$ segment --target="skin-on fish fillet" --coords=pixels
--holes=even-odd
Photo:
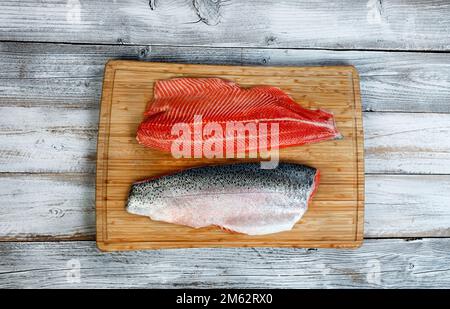
[[[154,220],[189,226],[195,228],[216,225],[226,230],[251,235],[261,235],[290,230],[306,211],[310,200],[317,188],[319,181],[319,173],[317,169],[298,164],[282,163],[275,169],[261,169],[258,163],[238,164],[210,166],[189,169],[173,174],[151,179],[133,184],[129,196],[127,204],[127,211],[133,214],[147,216]]]
[[[333,115],[323,110],[310,110],[303,108],[279,88],[268,86],[258,86],[250,88],[242,88],[233,82],[217,78],[176,78],[174,79],[157,81],[154,88],[154,97],[145,113],[146,117],[138,128],[137,139],[140,144],[164,151],[171,151],[172,142],[179,137],[173,134],[172,129],[174,124],[183,123],[189,125],[192,135],[183,138],[195,139],[194,116],[200,114],[202,124],[214,123],[220,126],[224,135],[214,135],[214,139],[220,142],[217,147],[223,146],[224,152],[227,145],[227,139],[234,138],[234,135],[227,135],[226,125],[233,121],[244,125],[253,124],[259,129],[256,135],[251,131],[246,132],[247,136],[235,137],[234,144],[245,142],[246,147],[245,151],[257,151],[266,150],[258,141],[258,134],[263,136],[261,123],[269,123],[269,129],[265,131],[270,147],[283,147],[300,145],[338,138],[342,137],[336,127]],[[278,133],[272,131],[270,125],[276,122],[279,126]],[[199,146],[192,142],[192,148]],[[278,139],[272,138],[273,134],[277,135]],[[240,142],[238,138],[245,138]],[[209,138],[202,135],[204,139]],[[238,151],[238,147],[233,148]]]

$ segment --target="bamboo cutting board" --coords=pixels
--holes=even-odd
[[[97,243],[99,248],[106,251],[190,247],[242,247],[253,246],[278,247],[359,247],[363,238],[364,188],[363,136],[358,73],[354,68],[349,66],[323,67],[262,67],[220,66],[150,63],[134,61],[110,61],[106,65],[101,106],[98,144],[96,189]],[[147,217],[128,214],[124,209],[130,187],[133,182],[184,168],[214,163],[223,163],[227,159],[174,159],[171,155],[143,147],[136,142],[135,135],[147,104],[153,96],[153,85],[156,80],[173,78],[182,76],[199,77],[220,77],[235,81],[241,86],[270,85],[279,87],[308,109],[322,108],[334,113],[338,128],[344,136],[344,140],[328,141],[310,145],[280,149],[280,160],[310,165],[321,170],[321,181],[318,190],[307,212],[292,230],[271,235],[255,236],[227,233],[215,227],[197,229],[151,220]]]

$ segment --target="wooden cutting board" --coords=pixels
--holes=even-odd
[[[361,245],[363,237],[364,193],[363,132],[362,126],[359,78],[356,70],[349,66],[321,67],[262,67],[220,66],[153,63],[133,61],[110,61],[106,65],[101,106],[98,145],[96,191],[97,243],[99,248],[104,251],[192,247],[241,247],[254,246],[277,247],[357,247]],[[344,136],[343,140],[328,141],[305,146],[285,148],[280,151],[280,159],[308,165],[321,169],[321,183],[308,211],[292,230],[271,235],[255,236],[227,233],[215,227],[197,229],[151,220],[147,217],[128,214],[124,209],[130,187],[133,182],[184,168],[227,161],[224,159],[174,159],[171,155],[143,147],[136,142],[135,135],[147,104],[153,96],[153,87],[156,80],[167,79],[181,76],[200,77],[220,77],[235,81],[241,86],[270,85],[279,87],[308,109],[322,108],[334,113],[338,128]]]

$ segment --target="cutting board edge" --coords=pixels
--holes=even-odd
[[[101,104],[99,112],[99,127],[97,139],[97,149],[96,172],[96,198],[95,202],[96,208],[96,237],[97,241],[103,242],[105,238],[107,225],[105,221],[105,207],[104,205],[105,201],[104,197],[105,183],[105,157],[106,155],[105,150],[107,147],[105,143],[107,139],[105,134],[107,129],[106,125],[108,122],[110,111],[110,106],[112,91],[114,84],[114,77],[116,68],[118,61],[116,60],[110,60],[105,65],[101,99]]]
[[[228,73],[230,70],[238,74],[246,75],[238,68],[254,69],[260,71],[263,67],[266,73],[275,74],[281,71],[289,70],[291,73],[300,72],[304,73],[306,72],[310,72],[314,74],[314,76],[328,76],[330,72],[335,72],[337,69],[346,74],[351,73],[354,79],[360,80],[358,71],[354,65],[344,65],[326,66],[322,65],[300,66],[272,66],[250,65],[243,66],[239,65],[232,65],[218,64],[214,65],[210,64],[191,64],[179,63],[157,62],[134,60],[129,60],[111,59],[106,62],[105,67],[105,72],[124,69],[125,70],[129,70],[131,65],[136,72],[141,69],[156,68],[158,71],[160,66],[176,68],[182,67],[193,68],[199,67],[215,69],[225,69]],[[318,69],[328,74],[318,74],[316,69]],[[136,64],[140,67],[135,67]],[[254,75],[253,73],[248,75]]]
[[[364,219],[365,197],[365,175],[364,152],[364,132],[363,128],[362,105],[360,91],[360,81],[359,74],[356,68],[352,66],[352,75],[353,89],[355,112],[357,113],[356,122],[356,127],[357,135],[356,139],[357,145],[357,170],[358,180],[357,213],[356,217],[358,221],[356,225],[356,236],[355,241],[362,244],[364,237]]]
[[[284,243],[248,242],[244,245],[241,243],[232,243],[228,242],[223,244],[215,242],[213,243],[201,242],[197,243],[167,242],[106,242],[97,240],[96,244],[98,249],[103,252],[127,251],[140,250],[174,249],[203,248],[250,248],[254,247],[263,248],[301,248],[305,249],[312,248],[327,248],[350,249],[356,249],[361,247],[363,243],[363,239],[355,241],[304,241],[297,243]]]

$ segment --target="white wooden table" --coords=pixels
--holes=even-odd
[[[16,287],[368,287],[450,287],[450,1],[388,0],[367,1],[345,0],[332,2],[320,0],[310,5],[309,1],[227,0],[126,0],[120,1],[98,0],[7,0],[0,3],[0,288]],[[134,59],[188,63],[255,65],[355,65],[360,72],[364,116],[366,163],[366,201],[365,242],[362,248],[354,250],[254,249],[190,249],[102,254],[95,248],[94,201],[94,183],[98,110],[104,64],[109,59]]]

